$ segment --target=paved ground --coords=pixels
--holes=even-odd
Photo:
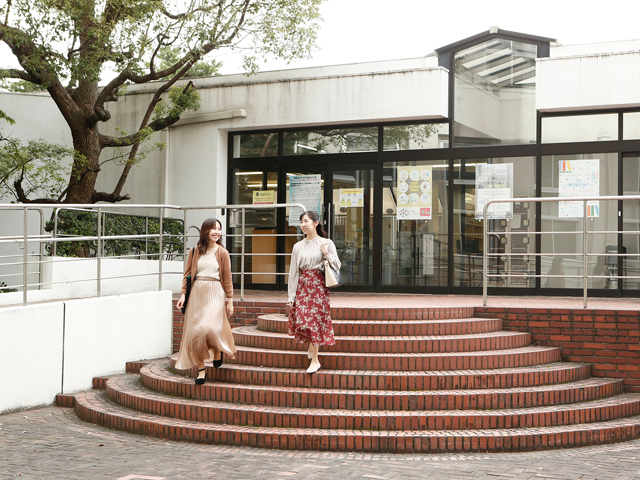
[[[113,480],[216,479],[418,479],[558,479],[577,480],[640,479],[640,440],[621,444],[569,450],[511,454],[389,455],[272,451],[254,449],[211,446],[171,442],[108,430],[81,421],[71,409],[47,407],[0,416],[0,479],[109,479]]]

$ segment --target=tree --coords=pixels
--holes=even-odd
[[[202,61],[195,63],[191,69],[186,73],[185,78],[190,78],[220,75],[218,72],[222,66],[222,62],[216,61],[215,59],[208,62]],[[159,61],[158,69],[161,70],[167,69],[179,61],[182,56],[179,47],[167,47],[158,53],[157,57]],[[162,79],[164,80],[168,80],[172,77],[168,76]]]
[[[258,60],[266,56],[288,59],[306,58],[314,48],[319,21],[319,6],[325,0],[0,0],[5,2],[0,8],[0,40],[8,45],[21,68],[0,68],[0,78],[20,80],[46,88],[70,128],[75,152],[66,187],[57,198],[40,198],[40,202],[71,203],[117,202],[131,198],[122,191],[131,167],[138,161],[141,144],[155,133],[176,123],[184,112],[199,109],[199,96],[193,84],[175,85],[208,53],[221,49],[239,50],[243,53],[247,72],[255,72]],[[100,132],[100,126],[111,119],[107,103],[116,101],[128,84],[142,84],[166,78],[170,79],[159,85],[136,132],[107,135]],[[95,185],[100,169],[100,154],[105,149],[129,149],[118,181],[111,192],[96,192]],[[158,59],[167,48],[179,50],[179,57],[164,65]],[[115,77],[102,88],[97,87],[100,76],[108,67],[115,71]],[[23,189],[16,188],[16,196],[23,204],[32,201]],[[17,188],[24,181],[17,177]]]

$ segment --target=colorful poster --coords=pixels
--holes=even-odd
[[[340,190],[340,207],[364,207],[364,189],[362,188],[341,189]]]
[[[253,191],[253,205],[276,204],[276,190],[269,190],[267,191]]]
[[[432,166],[401,166],[397,168],[397,220],[408,220],[412,219],[423,220],[430,220],[432,217]]]
[[[513,163],[491,164],[481,163],[476,165],[476,194],[475,217],[478,220],[482,220],[486,203],[493,200],[512,198],[513,190]],[[513,218],[513,203],[496,203],[490,205],[487,211],[488,219],[509,219]]]
[[[559,161],[559,197],[592,197],[599,196],[599,159],[586,160]],[[560,201],[558,208],[558,216],[562,218],[584,217],[583,205],[583,201]],[[599,201],[591,201],[587,203],[587,217],[599,217]]]
[[[322,218],[322,183],[320,174],[312,175],[289,175],[289,203],[300,203],[305,206],[307,210],[316,211]],[[289,208],[289,226],[299,226],[300,222],[299,216],[304,212],[299,207]]]

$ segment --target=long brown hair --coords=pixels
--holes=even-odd
[[[200,238],[197,244],[198,250],[201,256],[206,253],[208,246],[208,237],[211,230],[215,225],[216,223],[220,225],[220,229],[222,230],[222,223],[218,219],[214,218],[207,218],[203,223],[200,229]],[[223,246],[222,241],[222,234],[216,243],[221,246]]]
[[[328,235],[324,229],[323,224],[319,220],[319,214],[314,211],[304,211],[300,216],[300,220],[301,222],[304,215],[308,216],[310,220],[314,222],[319,221],[316,227],[316,231],[319,236],[324,238],[328,238]],[[306,233],[304,236],[306,237]]]

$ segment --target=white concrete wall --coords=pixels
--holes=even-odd
[[[0,370],[0,413],[13,409],[29,407],[51,403],[62,388],[62,362],[64,305],[60,303],[0,309],[0,355],[2,366]]]
[[[43,282],[46,288],[51,290],[53,299],[85,298],[97,296],[97,262],[96,258],[81,259],[66,257],[47,257],[43,267]],[[105,296],[139,292],[155,291],[158,287],[158,278],[159,264],[156,260],[114,259],[101,259],[101,295]],[[182,281],[182,274],[184,270],[183,261],[163,261],[163,289],[175,292],[180,292]],[[125,277],[132,275],[136,275],[130,278],[115,278],[109,281],[109,277]]]
[[[625,106],[640,106],[640,50],[607,54],[597,54],[541,59],[537,60],[537,82],[536,109],[543,111],[556,111]]]
[[[54,303],[21,307],[0,308],[0,348],[2,363],[0,374],[0,413],[16,409],[32,407],[53,402],[56,394],[92,388],[92,377],[124,372],[126,362],[170,355],[172,347],[172,294],[168,291],[161,291]]]

